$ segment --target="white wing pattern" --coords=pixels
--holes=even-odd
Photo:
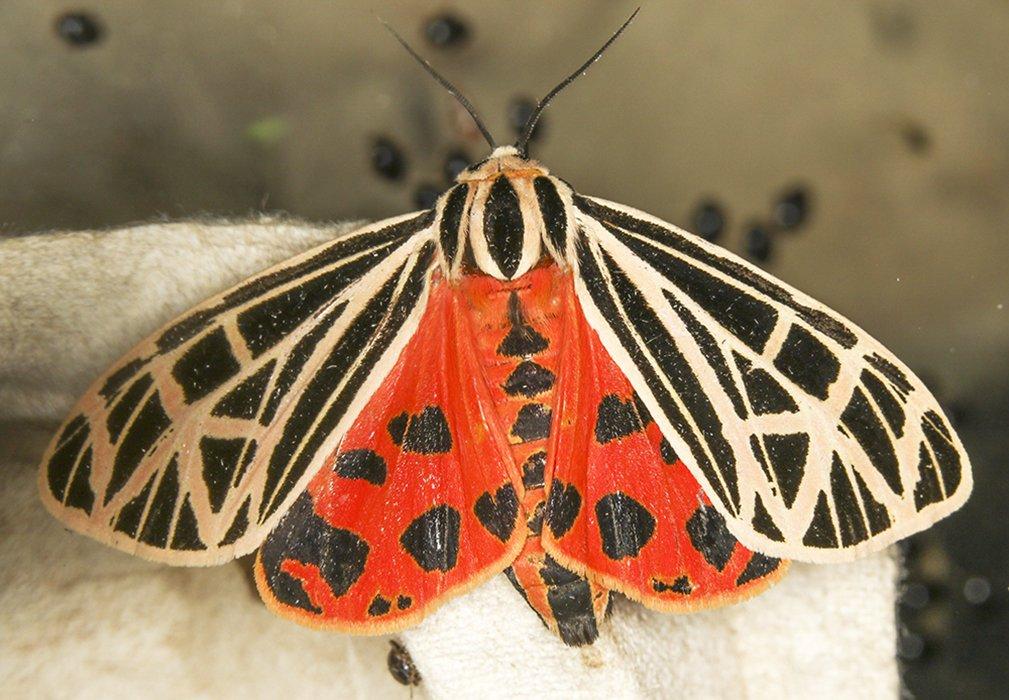
[[[355,231],[266,271],[201,304],[139,344],[85,394],[48,449],[40,473],[40,490],[46,507],[69,527],[130,553],[176,565],[209,565],[255,550],[306,485],[379,384],[416,328],[427,301],[429,281],[436,262],[433,211],[393,218]]]
[[[923,529],[961,506],[972,488],[968,458],[935,400],[921,382],[876,340],[831,310],[718,247],[635,209],[595,198],[574,197],[579,234],[572,249],[579,300],[588,319],[617,363],[624,369],[676,452],[683,458],[726,520],[731,531],[746,547],[773,556],[810,561],[845,561]]]

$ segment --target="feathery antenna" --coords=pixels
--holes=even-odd
[[[496,148],[496,144],[491,134],[482,121],[471,102],[453,85],[433,68],[428,61],[422,57],[386,22],[380,18],[378,20],[419,64],[430,75],[458,101],[467,111],[474,121],[479,130],[492,149]]]
[[[634,20],[641,8],[639,6],[630,16],[604,44],[599,50],[575,71],[554,88],[543,98],[539,102],[527,121],[521,137],[515,144],[516,149],[524,156],[526,155],[528,143],[534,129],[543,111],[553,98],[577,78],[584,74],[592,64],[596,62]]]

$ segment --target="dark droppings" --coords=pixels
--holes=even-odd
[[[460,45],[465,42],[469,35],[469,29],[466,23],[460,18],[450,13],[443,13],[430,18],[424,28],[424,36],[430,44],[439,48],[446,48]]]
[[[752,224],[744,231],[744,250],[747,257],[752,260],[759,262],[764,262],[768,260],[772,251],[772,240],[771,235],[767,227],[762,224]]]
[[[704,200],[699,203],[692,212],[690,219],[690,230],[694,233],[709,241],[717,241],[723,232],[726,224],[726,217],[721,205],[711,200]]]
[[[783,192],[774,205],[773,210],[773,219],[777,227],[784,230],[794,230],[805,224],[809,215],[811,199],[809,192],[803,187],[797,186]]]
[[[381,137],[373,140],[370,157],[372,167],[377,174],[386,179],[393,180],[398,180],[404,175],[406,168],[405,158],[400,148],[388,138]]]
[[[103,32],[101,25],[94,16],[83,12],[70,12],[60,15],[55,22],[55,30],[59,37],[69,45],[76,47],[84,47],[96,43],[101,39]]]

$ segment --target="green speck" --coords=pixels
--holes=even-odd
[[[262,118],[249,124],[245,131],[246,138],[263,145],[274,145],[287,135],[289,128],[287,121],[283,117],[277,116],[271,116]]]

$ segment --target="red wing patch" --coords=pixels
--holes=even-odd
[[[256,560],[256,580],[263,599],[273,611],[309,625],[378,634],[410,626],[453,595],[466,591],[506,568],[519,552],[526,534],[520,506],[521,485],[504,432],[499,426],[460,297],[449,285],[436,280],[419,329],[328,463],[268,537]]]
[[[589,327],[569,285],[565,330],[546,471],[548,496],[542,536],[545,550],[563,565],[653,608],[669,611],[683,611],[731,603],[756,594],[781,577],[788,563],[749,551],[739,544],[685,465],[677,458],[627,380],[603,347],[596,333]]]

